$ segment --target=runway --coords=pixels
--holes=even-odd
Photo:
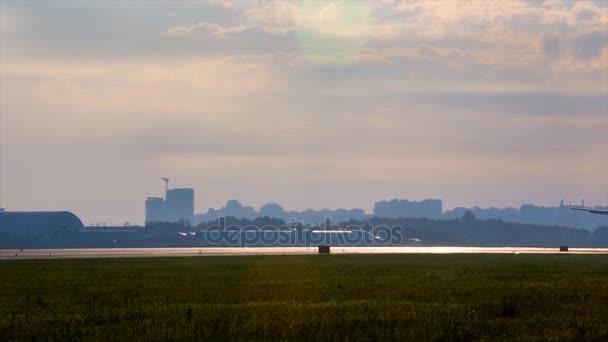
[[[206,247],[196,248],[122,248],[80,249],[0,249],[0,260],[60,259],[89,258],[122,258],[145,257],[184,257],[207,256],[242,256],[265,255],[313,255],[318,253],[317,247]],[[560,252],[559,247],[551,248],[529,247],[429,247],[407,246],[409,247],[332,247],[331,254],[604,254],[608,255],[608,248],[570,248],[568,252]]]

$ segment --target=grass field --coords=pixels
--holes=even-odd
[[[336,340],[398,339],[421,340],[589,340],[608,341],[608,256],[558,255],[336,255],[332,256],[217,257],[182,258],[9,261],[0,262],[0,340],[28,340],[39,337],[61,340],[95,339],[125,341],[147,339],[173,340],[214,339],[266,340],[273,339]]]

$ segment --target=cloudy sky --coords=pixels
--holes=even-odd
[[[197,212],[220,206],[231,197],[256,206],[275,200],[289,209],[355,207],[371,210],[374,200],[396,197],[413,199],[442,198],[447,209],[458,206],[519,206],[523,201],[555,206],[561,200],[605,205],[608,195],[608,1],[355,1],[170,1],[0,1],[0,40],[1,204],[9,210],[72,210],[87,223],[143,223],[145,196],[162,195],[161,175],[172,178],[172,185],[196,187]]]

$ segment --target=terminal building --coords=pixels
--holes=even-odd
[[[165,193],[165,198],[157,197],[150,197],[146,199],[145,206],[146,223],[157,222],[176,222],[182,220],[192,222],[194,215],[194,190],[191,188],[180,188],[170,189],[166,188]]]

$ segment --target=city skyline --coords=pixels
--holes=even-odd
[[[445,205],[446,201],[440,197],[427,197],[415,198],[404,196],[395,196],[383,198],[365,198],[367,205],[357,206],[313,207],[291,207],[279,200],[271,200],[254,203],[234,197],[214,198],[211,206],[199,203],[198,198],[208,196],[200,196],[195,188],[188,187],[168,188],[168,192],[187,190],[193,190],[194,216],[200,216],[213,211],[220,211],[231,202],[236,202],[252,209],[257,213],[265,206],[271,204],[278,204],[287,212],[325,211],[348,210],[362,210],[365,215],[373,216],[377,203],[398,200],[410,201],[414,204],[430,200],[439,200],[443,206],[441,212],[445,214],[454,212],[447,217],[455,217],[453,213],[460,209],[514,209],[519,210],[520,206],[530,205],[549,208],[558,208],[563,205],[567,207],[578,207],[585,206],[589,208],[601,207],[608,208],[608,203],[590,203],[583,198],[578,201],[574,201],[562,198],[542,203],[527,201],[504,206],[494,205],[486,205],[479,203]],[[138,202],[140,209],[138,213],[142,216],[129,220],[116,219],[112,220],[104,219],[103,215],[96,214],[102,219],[93,220],[79,214],[78,210],[72,208],[53,206],[38,208],[15,208],[4,204],[3,209],[9,211],[22,211],[26,212],[33,211],[58,211],[67,210],[75,213],[82,217],[85,224],[94,226],[99,225],[119,226],[126,224],[145,225],[146,205],[141,205],[143,199],[166,201],[166,194],[155,193],[149,192],[144,198],[140,198]],[[169,221],[175,221],[174,217]]]
[[[291,210],[331,208],[361,208],[370,213],[375,200],[441,198],[446,209],[462,206],[518,207],[525,202],[554,207],[560,200],[606,206],[608,199],[608,4],[604,1],[567,1],[433,2],[369,1],[289,2],[229,1],[126,3],[60,1],[0,2],[0,197],[6,210],[72,210],[87,223],[143,223],[144,209],[141,199],[162,193],[158,175],[170,175],[177,185],[196,188],[196,213],[221,206],[234,197],[258,207],[268,202],[279,202]]]
[[[499,208],[494,207],[482,208],[478,206],[466,207],[444,208],[442,199],[425,199],[420,201],[397,198],[375,201],[372,212],[359,208],[308,208],[304,210],[290,210],[275,202],[270,202],[256,208],[242,203],[237,199],[228,200],[224,206],[209,209],[205,211],[196,211],[194,200],[196,191],[192,188],[169,188],[170,178],[160,178],[165,184],[165,197],[147,197],[145,204],[145,225],[166,222],[187,222],[193,226],[227,217],[250,220],[264,217],[283,220],[285,222],[298,222],[304,224],[319,224],[329,219],[339,222],[360,221],[376,218],[396,219],[401,218],[421,218],[445,220],[461,219],[468,211],[481,220],[498,220],[514,223],[548,225],[576,228],[595,229],[607,223],[607,219],[586,213],[582,215],[583,211],[605,214],[607,207],[586,207],[584,199],[578,204],[567,203],[562,199],[558,205],[540,206],[530,203],[522,203],[519,207]]]

